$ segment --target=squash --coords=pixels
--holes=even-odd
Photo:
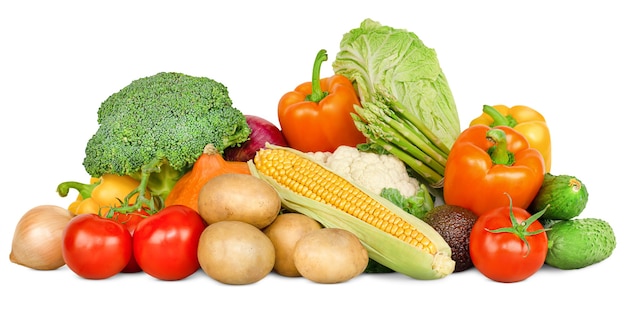
[[[186,173],[178,180],[165,200],[165,206],[178,205],[184,205],[193,209],[198,213],[198,202],[199,194],[202,188],[208,181],[216,176],[229,173],[242,174],[250,174],[250,170],[246,162],[230,161],[226,161],[223,157],[212,144],[208,144],[201,155],[194,164],[191,170]]]

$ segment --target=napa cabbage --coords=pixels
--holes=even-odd
[[[348,77],[353,83],[359,94],[361,102],[373,102],[377,91],[382,90],[394,97],[416,116],[449,148],[460,133],[460,122],[455,102],[447,80],[439,63],[435,50],[426,46],[415,33],[402,29],[398,29],[383,25],[370,19],[365,19],[358,28],[353,29],[344,35],[340,43],[340,49],[332,65],[335,73]]]

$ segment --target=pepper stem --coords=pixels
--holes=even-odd
[[[500,126],[508,126],[513,128],[517,125],[517,121],[513,117],[509,115],[505,116],[493,107],[488,105],[483,105],[483,112],[491,117],[493,120],[491,127]]]
[[[510,166],[515,162],[515,158],[513,154],[508,150],[507,145],[506,133],[502,129],[492,128],[487,131],[486,136],[487,140],[495,144],[487,150],[490,156],[493,164],[505,165]]]
[[[91,197],[91,194],[94,188],[98,186],[101,182],[101,179],[97,182],[92,184],[87,184],[74,181],[69,181],[61,183],[57,187],[57,193],[62,197],[66,197],[68,194],[70,189],[76,189],[79,193],[83,200]]]
[[[312,81],[312,93],[306,96],[306,100],[309,101],[318,103],[329,94],[326,92],[322,91],[321,86],[320,79],[321,67],[322,63],[328,59],[327,51],[323,49],[318,52],[315,60],[313,68]]]

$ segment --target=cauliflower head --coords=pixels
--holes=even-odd
[[[310,157],[334,171],[341,176],[362,186],[376,193],[381,193],[384,188],[396,188],[404,197],[411,197],[415,195],[420,188],[420,182],[408,174],[405,164],[400,159],[395,156],[361,151],[354,147],[346,146],[340,146],[333,153],[325,152],[316,152],[308,153]]]

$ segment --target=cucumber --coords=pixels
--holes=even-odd
[[[542,216],[543,219],[560,220],[569,220],[580,215],[585,208],[588,201],[589,194],[585,185],[578,178],[568,175],[555,175],[546,173],[541,187],[534,199],[531,203],[527,210],[532,214],[534,214],[542,210],[549,204],[550,206]]]
[[[558,221],[552,224],[550,229],[546,231],[548,239],[548,250],[545,263],[549,265],[563,270],[578,269],[603,261],[611,255],[616,246],[616,238],[613,230],[609,223],[603,220],[595,218],[577,218],[572,220]]]

